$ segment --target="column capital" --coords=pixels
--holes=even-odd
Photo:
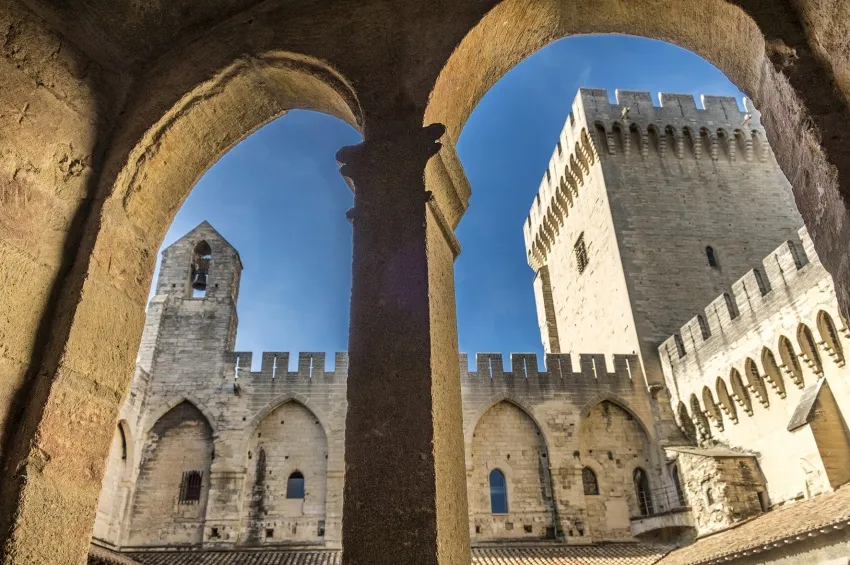
[[[429,159],[440,151],[442,144],[439,140],[447,131],[444,125],[435,123],[411,131],[385,136],[366,137],[362,143],[341,148],[336,155],[341,174],[350,182],[364,181],[375,172],[375,168],[393,166],[393,162],[402,160],[423,170]]]

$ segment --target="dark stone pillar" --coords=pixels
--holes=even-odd
[[[348,402],[345,442],[345,478],[343,524],[343,562],[347,565],[449,564],[466,565],[470,562],[453,272],[453,251],[447,231],[424,184],[425,163],[439,151],[443,126],[437,124],[383,137],[374,137],[357,146],[343,148],[338,154],[342,173],[355,187],[355,207],[349,216],[354,228],[353,277],[349,347]]]

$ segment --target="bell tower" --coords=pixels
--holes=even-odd
[[[155,293],[148,306],[147,319],[138,358],[139,365],[149,373],[156,364],[159,374],[164,366],[180,360],[181,366],[191,365],[191,358],[198,355],[197,366],[207,364],[209,358],[219,358],[222,351],[233,351],[238,321],[236,310],[242,266],[238,251],[205,221],[164,250]]]

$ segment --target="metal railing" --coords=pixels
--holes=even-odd
[[[661,488],[638,492],[638,501],[639,517],[646,517],[664,513],[672,510],[683,509],[688,507],[687,503],[681,490],[671,486]]]

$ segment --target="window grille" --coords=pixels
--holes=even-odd
[[[582,471],[582,476],[584,491],[584,495],[598,495],[599,491],[597,479],[596,475],[592,469],[588,467],[584,467]]]
[[[582,234],[578,238],[574,245],[574,249],[579,273],[583,273],[589,263],[589,259],[585,242]]]
[[[184,471],[181,482],[179,504],[197,504],[200,500],[202,480],[202,471]]]

